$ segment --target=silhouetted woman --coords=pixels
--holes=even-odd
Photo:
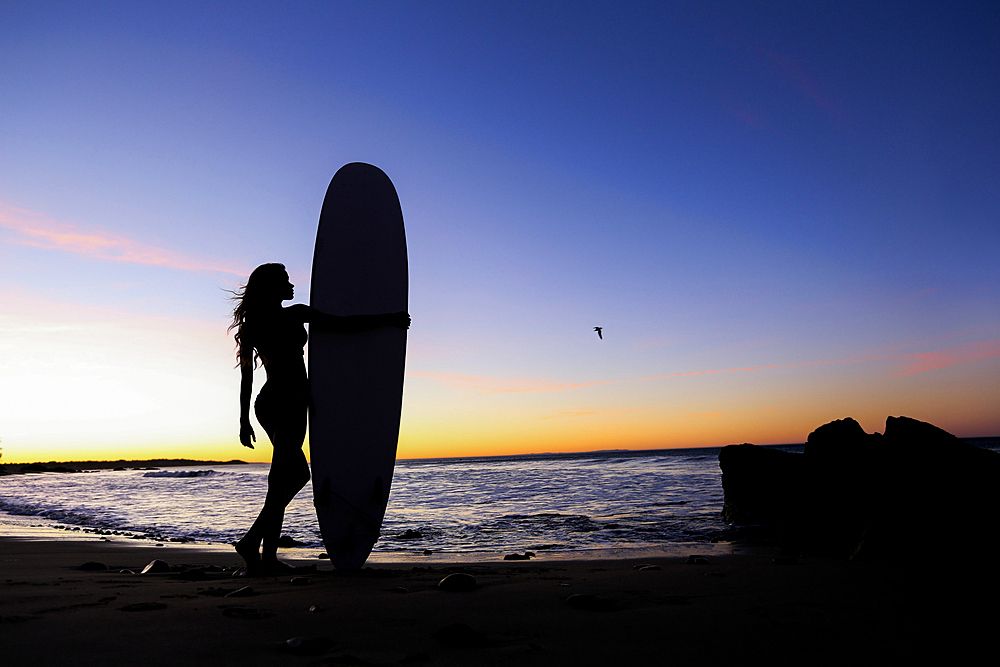
[[[294,568],[277,560],[276,553],[285,508],[310,479],[309,468],[302,450],[310,393],[302,350],[308,338],[303,323],[333,331],[361,331],[384,326],[409,327],[409,317],[405,312],[389,314],[340,317],[326,314],[302,303],[283,308],[282,301],[294,298],[294,289],[283,264],[272,263],[259,266],[251,274],[246,284],[234,293],[235,306],[230,330],[236,329],[235,337],[241,377],[241,405],[240,442],[252,450],[256,437],[250,422],[250,401],[252,394],[253,372],[259,358],[266,371],[267,379],[254,404],[255,414],[272,443],[273,453],[265,502],[256,520],[246,534],[236,545],[236,550],[246,562],[248,575],[271,574]]]

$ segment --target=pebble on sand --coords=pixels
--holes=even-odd
[[[227,598],[236,597],[249,597],[257,595],[254,590],[251,586],[245,586],[230,592],[223,596]]]
[[[156,559],[147,564],[141,572],[143,574],[163,573],[171,571],[169,566],[164,560]]]
[[[299,655],[320,655],[327,652],[334,646],[335,642],[325,637],[295,637],[287,640],[281,644],[280,648],[285,651]]]
[[[473,591],[477,586],[477,582],[474,576],[466,573],[453,573],[440,580],[437,586],[439,590],[458,592]]]
[[[89,561],[82,564],[78,569],[84,571],[106,571],[109,569],[107,565],[103,563],[95,561]]]

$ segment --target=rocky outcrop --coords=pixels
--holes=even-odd
[[[723,518],[737,525],[767,525],[790,551],[847,558],[876,558],[919,550],[965,551],[971,548],[991,550],[1000,545],[1000,536],[993,534],[997,503],[995,490],[1000,482],[1000,454],[968,444],[936,426],[905,417],[888,417],[884,434],[868,434],[851,417],[829,423],[811,432],[802,454],[762,448],[750,444],[725,446],[719,456],[725,495]]]

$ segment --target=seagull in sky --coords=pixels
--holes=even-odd
[[[594,327],[594,330],[598,335],[601,340],[603,340],[602,329],[602,327]]]

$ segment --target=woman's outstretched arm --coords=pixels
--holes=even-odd
[[[359,332],[387,326],[391,326],[403,329],[408,329],[410,325],[410,315],[404,311],[393,313],[344,316],[329,315],[309,306],[302,304],[298,304],[289,308],[295,309],[302,318],[304,322],[308,322],[324,330],[344,333]]]

